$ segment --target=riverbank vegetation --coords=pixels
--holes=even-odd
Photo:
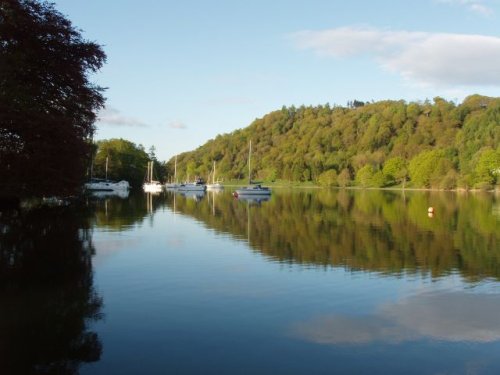
[[[220,135],[193,151],[179,155],[176,163],[179,179],[197,175],[208,176],[213,161],[217,161],[217,175],[225,180],[248,179],[247,165],[248,143],[252,139],[252,179],[270,182],[279,180],[317,184],[322,186],[401,187],[450,189],[461,188],[493,189],[500,181],[500,98],[494,98],[472,95],[459,104],[437,97],[431,102],[382,101],[373,103],[356,102],[347,107],[324,105],[315,106],[285,107],[256,120],[248,127],[228,134]],[[167,163],[168,170],[173,171],[173,159]]]
[[[166,177],[165,163],[157,160],[154,145],[146,152],[143,145],[137,145],[132,142],[122,139],[111,139],[98,141],[94,144],[94,154],[92,170],[92,177],[107,178],[113,180],[126,180],[134,187],[140,187],[144,181],[148,161],[153,161],[154,172],[153,174],[155,179],[164,181]]]
[[[182,181],[199,176],[208,179],[214,160],[217,164],[217,177],[224,181],[237,181],[243,183],[249,179],[278,184],[336,187],[400,187],[450,189],[460,188],[489,190],[500,186],[500,98],[471,95],[460,104],[437,97],[423,102],[385,101],[366,103],[355,99],[346,105],[285,106],[256,120],[246,128],[217,136],[195,150],[177,155],[177,180]],[[90,177],[106,177],[117,180],[127,179],[135,188],[143,182],[148,159],[155,162],[155,178],[164,182],[173,179],[174,158],[165,163],[157,161],[154,148],[146,152],[143,146],[121,139],[102,140],[95,145],[92,141],[97,113],[104,105],[103,88],[91,82],[89,76],[99,70],[106,60],[106,55],[98,44],[83,39],[79,31],[48,2],[34,0],[15,0],[0,3],[0,202],[12,198],[72,195],[80,191],[84,181]],[[253,142],[252,175],[247,175],[249,140]]]
[[[83,39],[79,30],[50,3],[31,0],[14,0],[0,2],[0,200],[12,197],[22,197],[72,194],[81,189],[90,158],[91,143],[97,111],[104,106],[103,88],[90,81],[89,76],[100,69],[106,60],[106,55],[98,44]]]

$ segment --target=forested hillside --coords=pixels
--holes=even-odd
[[[217,161],[217,176],[226,180],[235,179],[248,179],[247,164],[249,141],[252,140],[252,179],[266,181],[308,181],[327,186],[351,186],[374,187],[397,186],[452,189],[457,187],[489,189],[500,183],[500,99],[474,95],[467,98],[459,105],[437,97],[431,102],[384,101],[364,104],[357,101],[349,107],[322,105],[314,107],[284,107],[255,120],[249,127],[228,134],[220,135],[192,152],[187,152],[178,156],[177,168],[179,180],[199,175],[206,178],[211,170],[213,161]],[[173,172],[173,159],[168,162],[168,169]]]

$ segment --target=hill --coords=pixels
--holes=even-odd
[[[252,176],[253,180],[274,181],[278,180],[297,181],[308,181],[327,186],[344,186],[381,187],[399,185],[427,188],[491,188],[500,182],[500,99],[474,95],[468,97],[459,105],[438,97],[431,102],[384,101],[369,103],[355,101],[348,107],[323,105],[315,106],[287,107],[274,111],[255,121],[247,127],[228,134],[220,135],[193,151],[178,155],[177,168],[179,181],[197,175],[208,176],[213,161],[217,161],[217,175],[226,180],[248,178],[247,168],[248,144],[252,140]],[[168,170],[173,171],[173,159],[167,163]]]

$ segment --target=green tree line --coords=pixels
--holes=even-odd
[[[195,150],[178,155],[177,172],[180,179],[196,175],[208,176],[213,161],[217,161],[217,175],[226,180],[247,179],[248,143],[252,140],[252,178],[270,182],[280,180],[310,182],[325,186],[335,186],[439,188],[443,189],[468,188],[492,189],[500,183],[500,98],[471,95],[459,104],[437,97],[431,102],[382,101],[371,103],[358,102],[347,107],[324,105],[315,106],[285,107],[256,120],[246,128],[218,136]],[[173,171],[174,159],[167,162],[166,173]]]
[[[126,180],[134,187],[140,187],[144,181],[146,173],[148,161],[153,161],[153,175],[155,179],[164,181],[166,177],[166,168],[165,163],[157,160],[155,147],[153,145],[147,153],[142,145],[137,145],[130,141],[121,139],[98,140],[94,145],[94,157],[89,171],[90,177],[101,178],[107,178],[113,180]]]

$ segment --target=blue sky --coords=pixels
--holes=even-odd
[[[459,101],[473,93],[498,97],[500,86],[500,0],[385,0],[377,1],[295,0],[210,1],[196,0],[174,1],[144,0],[140,1],[122,0],[55,0],[56,8],[69,18],[85,37],[102,45],[109,61],[93,79],[106,88],[107,106],[100,114],[96,139],[125,138],[148,149],[154,144],[159,160],[166,160],[178,153],[193,150],[215,136],[248,126],[253,120],[285,105],[345,104],[352,99],[367,101],[388,99],[414,101],[438,96]]]

